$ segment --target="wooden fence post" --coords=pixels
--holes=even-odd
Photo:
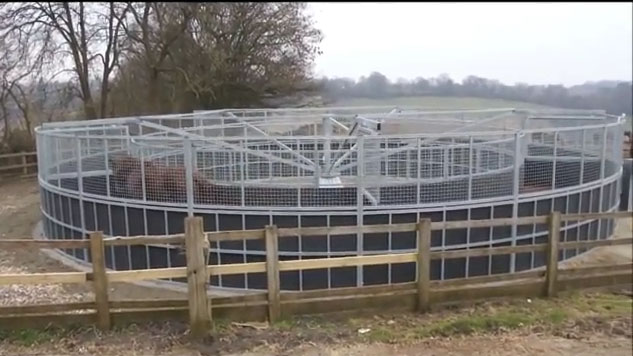
[[[546,274],[546,288],[545,293],[547,297],[552,297],[556,295],[556,289],[558,266],[558,245],[560,237],[561,219],[561,215],[559,211],[554,211],[549,216],[548,223],[549,227],[548,240]]]
[[[108,296],[108,284],[106,272],[104,244],[102,232],[93,232],[89,234],[90,242],[90,247],[92,264],[93,280],[93,286],[95,297],[97,316],[97,326],[102,330],[109,330],[111,325]]]
[[[280,302],[280,280],[279,271],[278,248],[278,234],[276,225],[269,225],[265,227],[266,257],[267,284],[268,294],[268,310],[269,322],[272,323],[279,319],[281,315]]]
[[[28,173],[27,160],[26,155],[23,155],[22,157],[23,171],[23,175],[27,175]]]
[[[430,310],[430,256],[431,234],[431,219],[420,219],[417,225],[418,237],[418,247],[417,270],[418,278],[417,282],[418,288],[418,311],[422,312],[426,312]]]
[[[192,337],[197,338],[202,338],[206,336],[211,328],[211,322],[210,303],[207,297],[207,288],[208,276],[206,270],[206,260],[203,251],[205,247],[205,237],[203,229],[203,221],[201,217],[187,217],[185,220],[185,241],[187,268],[188,296],[188,300],[190,327]]]

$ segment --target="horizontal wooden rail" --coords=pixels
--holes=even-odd
[[[16,169],[22,168],[26,168],[30,167],[37,166],[37,163],[35,162],[31,163],[21,164],[8,165],[6,166],[0,166],[0,171]]]
[[[565,214],[561,215],[561,221],[579,220],[602,219],[628,218],[633,218],[633,212],[627,211],[618,211],[616,212],[589,213],[569,214]]]
[[[19,284],[23,285],[42,284],[71,283],[85,283],[87,280],[87,273],[83,272],[53,272],[49,273],[40,273],[18,274],[4,274],[0,275],[0,285]]]
[[[207,266],[207,272],[212,275],[226,275],[230,274],[251,273],[266,272],[266,262],[250,262],[252,263],[231,264]]]
[[[373,256],[359,256],[335,258],[328,258],[304,260],[280,261],[279,264],[279,270],[282,271],[303,270],[324,268],[345,267],[354,266],[373,265],[389,263],[398,263],[415,262],[417,259],[417,253],[404,253],[402,254],[372,255]]]
[[[205,233],[208,240],[212,242],[223,241],[236,241],[258,239],[264,239],[264,229],[258,230],[241,230],[229,231],[213,232],[209,232]]]
[[[186,267],[173,267],[169,268],[164,268],[146,269],[123,271],[108,271],[106,274],[109,282],[127,282],[145,280],[167,278],[179,278],[186,277],[187,275]]]
[[[626,238],[618,238],[602,240],[595,240],[577,241],[563,242],[559,243],[559,249],[587,248],[606,246],[622,245],[629,244],[633,243],[633,237],[628,237]]]
[[[37,152],[21,152],[17,153],[1,154],[0,155],[0,159],[7,158],[19,157],[24,156],[36,156]]]
[[[516,253],[521,253],[539,251],[545,251],[547,245],[543,244],[535,244],[533,245],[507,246],[484,248],[476,248],[448,251],[437,251],[431,252],[431,259],[446,258],[475,257]]]
[[[184,234],[177,234],[173,235],[169,235],[135,236],[128,237],[124,236],[104,238],[104,244],[107,246],[119,246],[134,245],[157,244],[184,244]]]
[[[96,305],[94,302],[69,302],[65,303],[27,305],[5,306],[0,306],[0,316],[11,315],[36,314],[41,313],[53,313],[74,311],[81,310],[94,310]]]
[[[633,263],[622,263],[620,264],[604,265],[590,266],[586,266],[567,268],[559,268],[558,272],[561,277],[576,276],[585,276],[595,274],[613,273],[626,272],[633,272]]]

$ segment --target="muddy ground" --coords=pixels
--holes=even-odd
[[[17,331],[0,334],[0,355],[66,355],[70,354],[135,355],[296,355],[451,355],[632,355],[631,300],[630,293],[604,293],[568,296],[552,300],[496,302],[435,312],[427,315],[385,314],[350,316],[305,317],[281,322],[272,326],[264,324],[235,325],[218,320],[215,336],[203,342],[190,342],[186,325],[179,323],[146,324],[128,327],[103,334],[91,328],[69,330]],[[0,238],[30,238],[35,225],[39,220],[39,196],[36,179],[0,182]],[[90,300],[94,298],[89,285],[74,285],[0,286],[0,305],[11,305]],[[37,251],[23,250],[0,250],[0,273],[15,273],[67,271],[71,269]],[[565,263],[571,265],[631,262],[631,246],[617,246],[593,250],[589,253]],[[181,293],[121,283],[113,284],[110,294],[112,300],[151,298],[181,298]],[[631,235],[631,218],[617,227],[621,236]],[[525,318],[526,315],[541,315],[541,310],[548,310],[541,319]],[[592,305],[605,306],[596,310]]]

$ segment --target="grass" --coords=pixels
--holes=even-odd
[[[430,314],[428,318],[418,317],[414,321],[402,324],[397,322],[392,326],[379,324],[372,327],[360,320],[355,320],[354,325],[365,325],[372,330],[361,336],[364,341],[390,343],[417,340],[432,337],[446,337],[459,335],[482,334],[540,326],[544,328],[554,328],[575,320],[594,317],[605,318],[630,317],[633,307],[632,299],[627,296],[611,294],[588,294],[574,293],[561,298],[549,299],[535,299],[530,302],[524,301],[514,301],[502,304],[486,303],[465,312],[459,309],[443,317]]]
[[[343,313],[328,315],[287,317],[261,329],[234,326],[230,320],[214,319],[214,326],[220,340],[225,339],[224,344],[231,345],[239,341],[249,345],[257,345],[260,340],[284,340],[290,342],[314,341],[328,343],[337,340],[388,343],[410,342],[435,337],[448,337],[462,335],[499,333],[505,331],[538,327],[542,330],[558,331],[563,330],[577,321],[587,321],[630,320],[633,303],[631,296],[608,293],[575,292],[549,299],[537,298],[532,300],[520,299],[479,303],[469,307],[445,308],[426,314],[419,314],[414,312],[365,314],[350,316]],[[133,339],[140,335],[153,334],[158,331],[162,336],[186,334],[186,325],[158,323],[154,325],[130,325],[118,327],[109,332],[102,333],[90,326],[67,328],[52,327],[41,330],[32,329],[0,331],[0,349],[4,342],[28,347],[39,344],[53,343],[62,339],[78,339],[91,340],[97,337],[105,339],[125,335]],[[370,329],[360,334],[360,329]]]
[[[47,342],[50,342],[64,335],[66,331],[62,329],[55,328],[43,329],[45,330],[30,329],[8,330],[0,330],[0,341],[6,341],[15,343],[24,346],[31,346]]]
[[[447,97],[425,96],[417,97],[401,97],[380,99],[364,98],[355,98],[343,99],[329,105],[330,106],[417,106],[424,107],[428,109],[473,109],[496,108],[521,108],[546,109],[551,107],[530,103],[497,99],[480,98],[470,97]]]

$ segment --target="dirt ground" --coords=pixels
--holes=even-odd
[[[546,322],[536,321],[528,325],[510,323],[511,328],[499,327],[489,328],[491,322],[488,318],[482,331],[410,338],[401,337],[420,325],[428,325],[473,312],[469,309],[450,310],[423,316],[397,315],[376,315],[355,319],[330,319],[326,322],[308,318],[306,322],[294,322],[271,326],[218,324],[215,342],[193,343],[187,337],[187,326],[179,323],[164,323],[133,326],[103,334],[91,328],[56,332],[50,331],[42,332],[26,331],[10,335],[0,335],[0,355],[83,355],[88,354],[111,355],[211,355],[217,354],[251,356],[276,355],[356,355],[375,356],[388,354],[399,355],[531,355],[535,354],[558,355],[632,355],[631,300],[630,295],[616,301],[626,307],[617,313],[575,312],[566,317],[564,322],[552,327]],[[34,226],[39,220],[39,194],[36,179],[0,182],[0,238],[30,238]],[[47,285],[25,286],[0,286],[0,305],[10,305],[92,300],[91,285]],[[37,251],[23,250],[0,250],[0,273],[22,273],[50,271],[71,271],[71,269]],[[631,246],[615,246],[599,249],[564,263],[569,265],[631,262]],[[112,299],[179,298],[184,294],[127,284],[112,285],[110,293]],[[619,236],[631,236],[631,218],[617,227]],[[500,308],[498,304],[488,304],[476,310],[484,315]],[[560,308],[567,307],[564,299],[556,302]],[[372,330],[365,337],[361,332],[364,328]]]

